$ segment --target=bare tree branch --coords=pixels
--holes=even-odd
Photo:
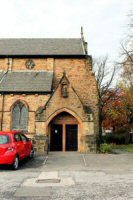
[[[106,55],[106,57],[96,60],[95,61],[94,65],[94,69],[98,86],[99,105],[99,137],[98,146],[100,150],[100,146],[102,139],[102,128],[103,114],[103,109],[104,107],[107,103],[114,93],[111,92],[111,88],[116,72],[116,67],[114,66],[112,70],[110,69],[111,67],[108,62],[108,58]]]

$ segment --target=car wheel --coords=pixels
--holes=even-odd
[[[17,170],[19,166],[19,159],[17,155],[12,166],[13,170]]]
[[[34,156],[34,150],[32,149],[29,156],[31,158],[35,157]]]

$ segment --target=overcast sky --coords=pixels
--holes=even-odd
[[[116,59],[119,55],[119,45],[125,34],[126,34],[128,21],[127,15],[130,10],[133,9],[133,0],[0,0],[0,38],[54,38],[58,37],[61,38],[75,38],[80,37],[80,27],[83,26],[85,38],[88,43],[89,53],[94,57],[98,57],[107,54],[113,59]]]

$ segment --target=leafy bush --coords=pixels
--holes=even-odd
[[[111,144],[103,143],[101,146],[101,152],[104,153],[111,153],[113,148],[113,144]]]

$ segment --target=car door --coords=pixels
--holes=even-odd
[[[23,134],[21,134],[21,138],[24,146],[24,157],[25,157],[29,156],[31,149],[31,145],[29,139]]]
[[[23,159],[24,157],[24,146],[21,138],[19,133],[15,133],[17,134],[14,134],[14,141],[16,149],[16,153],[18,154],[20,159]]]

